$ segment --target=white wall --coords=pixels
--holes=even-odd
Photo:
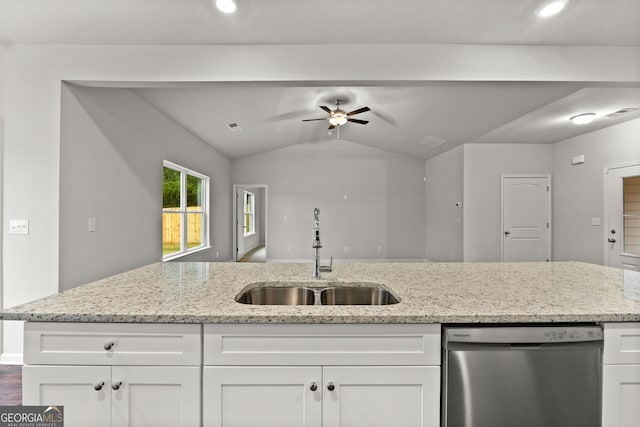
[[[232,161],[232,181],[236,184],[261,182],[269,186],[268,212],[269,260],[311,260],[312,251],[313,209],[319,207],[323,258],[348,259],[424,259],[424,161],[342,140],[328,140],[315,143],[302,144]]]
[[[60,187],[59,288],[63,290],[154,262],[162,260],[162,239],[160,231],[162,226],[162,178],[163,160],[167,160],[209,176],[211,187],[211,248],[208,252],[208,259],[214,261],[216,251],[226,260],[230,255],[230,161],[218,152],[151,106],[128,89],[98,88],[81,88],[64,85],[62,89],[62,104],[60,158]],[[88,218],[97,218],[97,232],[88,232]]]
[[[464,261],[470,262],[501,261],[500,244],[502,236],[500,206],[501,208],[501,174],[531,173],[548,174],[552,173],[552,146],[548,144],[464,144],[464,170],[463,174],[464,188],[463,220],[464,224],[463,238],[464,254]]]
[[[463,261],[463,207],[464,193],[463,182],[464,146],[458,146],[426,161],[426,216],[425,220],[426,226],[426,257],[429,261],[438,262]],[[456,203],[462,205],[457,208]]]
[[[399,45],[171,46],[5,45],[0,51],[0,115],[5,121],[4,189],[3,250],[4,306],[12,306],[58,292],[58,261],[60,113],[62,80],[125,81],[268,81],[272,80],[356,82],[449,80],[508,81],[638,81],[640,74],[640,56],[635,48],[451,45]],[[19,323],[4,322],[4,352],[21,352],[22,328]],[[10,218],[28,218],[31,222],[31,234],[25,237],[6,234]],[[326,58],[330,58],[340,67],[326,67]]]
[[[553,257],[555,261],[573,260],[602,264],[604,260],[604,180],[603,167],[640,160],[640,119],[631,121],[564,140],[553,145],[553,173],[554,177],[553,206]],[[585,154],[585,163],[581,165],[571,166],[572,156]],[[591,226],[591,218],[600,218],[602,226]]]

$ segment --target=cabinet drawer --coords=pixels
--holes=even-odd
[[[201,361],[201,325],[144,324],[86,323],[53,323],[27,322],[25,326],[24,343],[24,364],[89,365],[199,365]]]
[[[604,326],[604,341],[603,364],[640,364],[640,323],[606,323]]]
[[[385,325],[296,325],[204,325],[204,365],[409,365],[436,366],[440,364],[440,324]]]

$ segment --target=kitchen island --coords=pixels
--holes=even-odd
[[[186,263],[157,263],[82,286],[49,297],[0,312],[0,319],[25,320],[24,404],[64,404],[67,425],[242,426],[440,426],[441,324],[554,324],[595,323],[604,325],[605,346],[602,363],[603,393],[602,417],[604,427],[636,425],[640,417],[636,402],[640,388],[640,273],[583,263],[563,262],[555,263],[336,263],[332,272],[312,281],[310,264]],[[389,291],[400,301],[396,304],[367,306],[345,305],[252,305],[235,302],[238,294],[257,285],[317,287],[377,285]]]

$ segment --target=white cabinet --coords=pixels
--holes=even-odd
[[[200,425],[201,355],[200,347],[201,327],[196,325],[50,324],[26,323],[25,328],[25,359],[28,363],[23,369],[23,404],[28,405],[64,405],[65,426],[118,426],[196,427]],[[145,361],[149,366],[141,366]]]
[[[23,405],[41,405],[64,406],[64,422],[66,426],[107,427],[111,426],[111,401],[112,397],[109,382],[111,368],[102,366],[25,366],[22,373]]]
[[[603,378],[603,386],[602,425],[608,427],[637,427],[640,423],[640,323],[606,323],[604,327]]]
[[[203,424],[207,427],[251,427],[255,426],[302,427],[386,427],[395,425],[406,427],[439,427],[440,377],[440,325],[205,325],[203,383]]]
[[[320,427],[322,411],[321,401],[322,373],[320,367],[253,367],[220,366],[216,367],[206,366],[203,371],[203,417],[205,426],[226,427],[285,427],[289,426],[304,427]],[[312,384],[316,384],[316,391],[311,390]]]
[[[393,426],[414,427],[431,426],[435,427],[439,425],[440,397],[440,367],[424,366],[364,366],[360,367],[323,367],[323,427],[384,427]],[[333,391],[329,391],[328,387],[331,383],[334,387]]]

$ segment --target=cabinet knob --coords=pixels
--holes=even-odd
[[[333,391],[335,390],[335,386],[332,382],[328,382],[327,387],[327,388],[329,391]]]
[[[94,390],[98,391],[102,390],[103,387],[105,383],[103,382],[99,382],[101,383],[97,383],[93,385]]]
[[[312,382],[310,385],[310,390],[315,392],[318,388],[317,384],[316,382]]]
[[[104,350],[108,351],[112,349],[114,347],[115,343],[112,341],[108,342],[106,342],[103,347],[104,349]]]
[[[113,390],[118,391],[122,384],[122,382],[120,381],[116,382],[114,382],[111,387],[112,387]]]

